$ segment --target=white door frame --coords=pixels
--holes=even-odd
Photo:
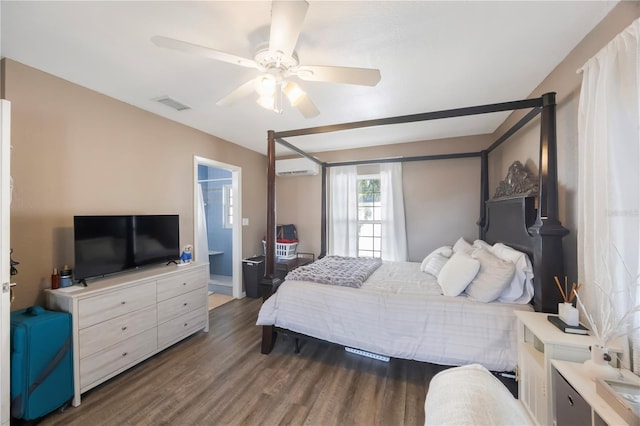
[[[5,426],[10,424],[10,281],[10,207],[11,195],[10,172],[10,101],[0,99],[0,233],[0,267],[2,288],[0,290],[0,425]]]
[[[243,298],[246,294],[242,289],[242,228],[242,202],[241,167],[213,160],[198,156],[194,156],[194,218],[195,220],[197,212],[198,180],[198,165],[202,165],[210,167],[228,170],[232,173],[232,194],[234,203],[234,207],[232,215],[233,220],[232,229],[232,296],[235,298]],[[194,220],[194,237],[193,242],[198,241],[197,228]]]

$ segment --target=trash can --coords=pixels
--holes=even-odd
[[[255,298],[259,298],[259,282],[263,279],[265,270],[265,256],[257,256],[254,257],[243,259],[243,277],[244,285],[247,297]]]

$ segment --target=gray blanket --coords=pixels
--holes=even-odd
[[[293,270],[287,274],[286,280],[310,281],[319,283],[357,288],[361,287],[363,283],[382,263],[379,258],[363,258],[332,256],[327,256],[311,264],[302,266]]]

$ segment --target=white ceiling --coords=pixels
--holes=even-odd
[[[257,106],[253,95],[229,107],[216,107],[215,102],[241,84],[256,76],[258,71],[158,47],[149,40],[154,35],[167,36],[253,59],[256,46],[268,40],[271,2],[219,1],[192,2],[186,1],[37,2],[1,0],[1,55],[183,124],[262,153],[266,152],[266,130],[278,131],[524,99],[617,3],[613,1],[521,1],[505,2],[409,1],[311,1],[296,50],[302,64],[380,68],[382,79],[376,87],[298,81],[319,109],[321,115],[309,120],[287,105],[281,116]],[[508,114],[502,113],[383,128],[290,140],[309,152],[493,132]],[[179,112],[152,100],[167,94],[193,109]]]

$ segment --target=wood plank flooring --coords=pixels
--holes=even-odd
[[[341,347],[309,339],[302,347],[300,355],[294,353],[293,339],[280,336],[272,353],[266,356],[260,353],[261,328],[254,325],[262,300],[246,298],[232,301],[210,312],[210,333],[199,332],[83,395],[82,404],[44,417],[38,424],[44,425],[324,425],[416,425],[424,423],[423,407],[429,379],[445,367],[412,361],[393,359],[387,363],[348,353]]]

